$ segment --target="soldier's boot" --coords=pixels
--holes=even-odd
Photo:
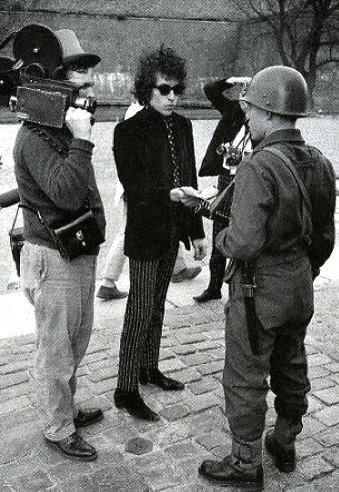
[[[221,461],[207,460],[202,463],[199,469],[199,474],[214,483],[224,487],[239,487],[249,489],[253,491],[258,491],[263,490],[264,482],[262,460],[262,438],[254,442],[241,442],[233,440],[232,451],[231,455],[227,456]]]
[[[273,457],[276,467],[282,472],[289,473],[295,470],[296,464],[296,457],[295,442],[296,436],[302,431],[302,423],[301,419],[294,421],[278,416],[273,430],[267,432],[265,439],[265,446],[270,455]]]

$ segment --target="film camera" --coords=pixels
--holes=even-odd
[[[244,156],[244,152],[242,148],[237,146],[233,146],[232,144],[228,143],[221,143],[216,150],[217,154],[223,156],[224,161],[223,163],[223,167],[229,170],[231,175],[234,175],[236,171],[236,167],[240,164]]]
[[[65,114],[67,110],[70,106],[85,109],[93,114],[97,105],[95,99],[79,97],[78,92],[78,88],[69,82],[64,81],[48,80],[32,79],[17,88],[17,96],[10,99],[10,107],[12,111],[16,111],[19,119],[35,123],[46,126],[60,128],[63,126]]]
[[[17,113],[18,119],[50,127],[60,128],[64,125],[65,113],[70,106],[85,109],[93,114],[96,110],[97,104],[95,99],[79,97],[77,86],[68,81],[60,80],[62,52],[59,40],[49,28],[41,25],[32,24],[24,27],[17,32],[13,33],[0,43],[0,50],[13,39],[13,52],[14,58],[0,57],[0,104],[7,100],[11,110]]]

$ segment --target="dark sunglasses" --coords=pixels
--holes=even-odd
[[[185,90],[185,86],[181,84],[178,84],[174,86],[171,86],[167,84],[161,84],[154,87],[157,88],[162,96],[166,96],[169,95],[172,90],[175,95],[179,95],[183,94]]]

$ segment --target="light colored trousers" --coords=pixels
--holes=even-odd
[[[122,205],[121,225],[117,234],[108,252],[105,263],[103,278],[117,282],[119,279],[123,269],[126,259],[124,252],[125,233],[127,214],[127,204],[125,200],[121,199]],[[176,261],[173,272],[175,274],[184,269],[188,267],[187,266],[184,256],[182,243],[179,243],[178,255]]]
[[[117,282],[122,272],[126,259],[124,252],[125,233],[127,214],[127,206],[126,202],[123,198],[120,200],[122,203],[122,207],[121,222],[119,230],[109,250],[106,258],[104,271],[103,273],[103,277],[110,280]]]
[[[58,251],[26,241],[23,248],[21,258],[21,275],[23,291],[35,309],[37,344],[36,376],[37,382],[37,399],[38,409],[43,420],[45,437],[52,441],[60,441],[75,432],[73,419],[79,413],[74,401],[76,389],[76,371],[87,350],[93,325],[96,264],[97,257],[93,255],[83,255],[71,261],[63,260]]]

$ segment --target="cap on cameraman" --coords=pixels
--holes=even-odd
[[[98,55],[86,52],[82,48],[78,39],[74,31],[67,29],[62,29],[54,32],[54,33],[60,43],[62,51],[62,66],[67,69],[74,65],[78,66],[93,67],[97,65],[101,60],[101,59]]]

